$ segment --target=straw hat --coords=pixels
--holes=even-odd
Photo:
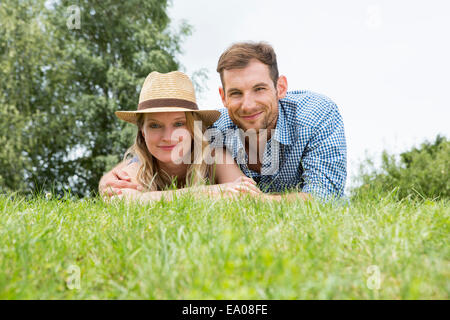
[[[195,112],[203,121],[206,126],[212,125],[220,116],[219,110],[199,110],[196,102],[194,86],[192,82],[186,74],[178,71],[171,72],[164,74],[155,71],[150,73],[146,78],[140,93],[138,107],[137,111],[116,111],[115,113],[118,118],[137,125],[137,115],[141,113],[176,112]]]

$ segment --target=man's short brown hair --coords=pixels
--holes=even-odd
[[[222,54],[219,59],[217,67],[217,71],[220,75],[222,85],[224,88],[223,73],[224,70],[237,69],[245,68],[249,63],[251,59],[256,59],[269,66],[270,76],[274,83],[275,88],[276,88],[279,75],[278,70],[276,56],[274,49],[270,44],[263,42],[240,42],[232,45],[225,51]]]

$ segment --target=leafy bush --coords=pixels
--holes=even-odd
[[[393,192],[398,199],[411,198],[417,199],[432,198],[450,198],[449,170],[450,164],[450,142],[445,137],[438,135],[434,142],[423,142],[420,147],[403,153],[398,157],[391,155],[384,151],[382,155],[381,169],[376,170],[372,161],[366,160],[361,168],[359,178],[361,185],[352,191],[354,197],[363,196],[374,194],[380,196]]]

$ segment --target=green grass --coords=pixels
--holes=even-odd
[[[232,202],[224,200],[195,200],[188,195],[171,203],[160,202],[150,205],[106,204],[97,199],[81,200],[48,200],[40,196],[29,200],[18,197],[0,196],[0,299],[448,299],[450,288],[449,201],[396,202],[390,198],[371,200],[360,199],[347,206],[295,203],[262,203],[249,199]],[[81,272],[79,290],[69,288],[76,273],[72,273],[70,266],[77,266]],[[380,271],[379,290],[370,285],[377,274],[368,272],[369,265]]]

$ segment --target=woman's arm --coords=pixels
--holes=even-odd
[[[122,199],[130,201],[135,201],[143,203],[162,200],[171,201],[177,197],[190,192],[194,196],[200,198],[206,195],[213,196],[219,196],[227,198],[235,196],[242,192],[250,192],[255,194],[259,192],[253,190],[255,189],[260,190],[249,182],[238,178],[236,181],[224,184],[216,185],[207,185],[182,188],[176,190],[156,191],[141,192],[134,189],[125,188],[120,194],[115,195],[110,199]]]
[[[163,198],[170,201],[175,197],[190,192],[196,196],[208,195],[230,197],[242,193],[260,194],[261,192],[257,187],[255,182],[250,178],[246,177],[242,172],[230,154],[224,148],[213,153],[215,160],[215,175],[214,179],[215,185],[210,185],[196,186],[175,190],[142,192],[132,189],[122,189],[122,194],[118,194],[113,198],[123,198],[129,200],[144,202],[157,201]],[[139,167],[137,163],[133,163],[123,169],[130,177],[132,182],[137,183],[137,172]]]
[[[261,193],[254,180],[246,176],[241,170],[229,152],[224,148],[217,148],[213,150],[215,162],[214,174],[214,182],[217,184],[212,186],[212,189],[216,189],[220,192],[224,190],[224,189],[235,193],[240,192],[248,192],[252,194],[259,194]]]
[[[224,148],[217,148],[213,150],[213,154],[215,161],[215,174],[214,179],[216,184],[222,184],[232,182],[241,177],[246,177],[237,164],[229,152]]]
[[[173,200],[173,198],[189,191],[189,188],[185,188],[176,190],[160,191],[149,191],[143,192],[135,189],[129,188],[121,189],[121,193],[116,195],[111,198],[114,199],[123,199],[127,200],[143,202],[158,201],[163,198],[167,200]],[[137,180],[137,176],[139,168],[139,164],[135,162],[121,169],[130,177],[131,182],[139,185],[142,191],[143,187]]]
[[[213,196],[218,196],[227,198],[236,196],[241,193],[250,193],[254,195],[260,194],[261,192],[256,186],[252,179],[245,177],[240,177],[234,181],[228,183],[212,185],[192,186],[194,187],[181,188],[176,190],[156,191],[141,192],[134,189],[122,189],[121,193],[114,196],[110,199],[123,199],[131,201],[137,201],[143,203],[158,201],[162,199],[170,201],[177,197],[187,193],[190,193],[196,197],[202,198],[206,195]]]
[[[122,161],[113,169],[104,175],[101,179],[99,183],[99,194],[105,196],[111,196],[121,193],[121,189],[126,188],[141,190],[141,187],[137,184],[131,181],[128,173],[123,170],[125,168],[129,166],[128,161]]]

